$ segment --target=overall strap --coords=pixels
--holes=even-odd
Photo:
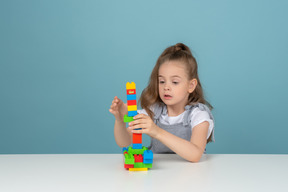
[[[154,122],[158,121],[160,117],[163,112],[163,110],[167,110],[165,106],[163,105],[165,104],[158,103],[160,104],[155,104],[153,108],[154,118]]]

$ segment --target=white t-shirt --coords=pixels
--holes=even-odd
[[[192,132],[195,126],[201,123],[206,121],[209,123],[209,127],[207,135],[207,139],[209,138],[214,128],[214,123],[213,119],[211,119],[208,112],[200,110],[198,107],[194,107],[196,108],[193,108],[191,113],[190,116],[191,121],[190,121],[192,129]],[[159,119],[160,123],[168,125],[172,125],[174,124],[183,122],[183,120],[184,114],[188,112],[188,111],[185,110],[184,112],[177,116],[169,117],[167,111],[166,113],[162,113]],[[148,115],[145,109],[141,109],[137,111],[139,114],[143,114]]]

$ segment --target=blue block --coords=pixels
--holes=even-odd
[[[139,113],[136,111],[128,111],[128,115],[129,117],[133,117],[137,115]]]
[[[146,150],[145,152],[144,150],[143,156],[143,160],[146,160],[144,159],[149,160],[153,160],[153,152],[150,150]]]
[[[143,159],[143,163],[146,164],[152,164],[153,162],[153,160],[151,159]]]
[[[142,144],[132,144],[134,150],[135,149],[142,149]]]
[[[124,153],[124,151],[128,151],[128,148],[124,147],[123,146],[122,153]]]
[[[136,94],[132,94],[134,95],[127,95],[127,100],[138,100],[136,98]]]

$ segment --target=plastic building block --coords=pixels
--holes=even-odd
[[[153,163],[153,152],[150,150],[146,150],[145,152],[144,150],[143,157],[143,163],[149,164]]]
[[[138,144],[134,144],[133,142],[132,147],[133,145],[133,149],[142,149],[142,143]]]
[[[128,148],[124,147],[123,146],[122,152],[125,153],[123,152],[128,151]]]
[[[137,100],[136,95],[127,95],[127,100]]]
[[[153,152],[150,150],[145,150],[143,156],[144,159],[153,159]],[[129,148],[128,149],[129,151]]]
[[[144,152],[145,150],[146,152],[147,148],[143,146],[142,149],[134,149],[130,146],[128,149],[128,153],[130,153],[134,155],[135,154],[143,154]]]
[[[145,168],[142,162],[136,163],[136,161],[133,168]]]
[[[124,168],[128,169],[129,168],[134,168],[134,164],[124,164]]]
[[[131,105],[129,106],[128,104],[127,109],[128,107],[128,111],[137,111],[137,105]]]
[[[126,89],[127,91],[127,95],[131,95],[136,94],[136,89]]]
[[[132,136],[133,138],[133,143],[142,143],[142,134],[135,133],[134,132]]]
[[[136,111],[128,111],[128,115],[129,117],[133,117],[139,113]]]
[[[134,121],[133,116],[130,116],[124,115],[124,122],[126,123]]]
[[[128,106],[137,105],[137,101],[135,100],[128,100],[127,103]]]
[[[146,164],[152,164],[153,163],[153,159],[143,159],[143,163]]]
[[[134,154],[134,162],[136,163],[140,163],[141,162],[142,164],[143,160],[143,156],[140,154],[138,155]]]
[[[146,168],[152,168],[152,163],[148,164],[143,163],[143,167]]]
[[[147,171],[149,169],[147,168],[129,168],[129,171]]]
[[[125,163],[126,164],[134,164],[135,163],[134,158],[134,156],[130,153],[125,152],[124,155],[125,161],[124,159]]]
[[[133,82],[129,83],[128,81],[126,84],[126,89],[129,89],[127,90],[132,89],[136,89],[136,84]]]

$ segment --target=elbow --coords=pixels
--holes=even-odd
[[[192,163],[197,163],[201,160],[202,154],[193,154],[195,155],[191,155],[191,156],[187,158],[188,161]]]
[[[127,147],[132,143],[128,142],[118,142],[116,141],[117,144],[120,148]]]
[[[121,148],[127,147],[131,144],[118,144],[117,142],[117,145]]]
[[[188,159],[189,162],[194,163],[198,163],[199,162],[201,158],[197,159],[199,158],[194,158],[192,159]]]

